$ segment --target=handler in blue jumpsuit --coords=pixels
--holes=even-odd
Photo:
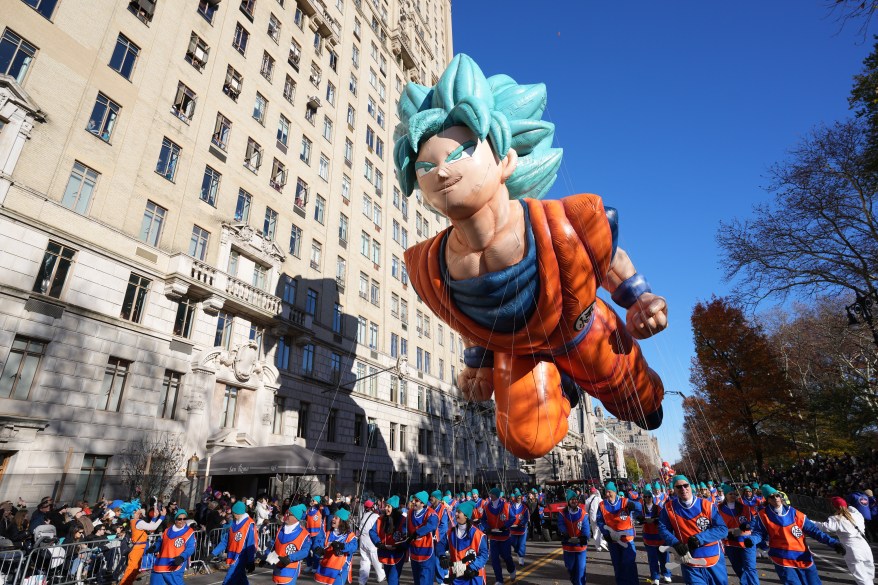
[[[759,578],[756,563],[756,550],[755,546],[761,542],[759,536],[752,534],[752,526],[756,511],[738,499],[738,494],[736,488],[727,484],[722,484],[720,488],[724,495],[724,501],[718,505],[718,510],[729,530],[729,536],[724,542],[725,552],[735,573],[739,578],[741,585],[759,585]]]
[[[784,585],[820,585],[821,581],[810,550],[805,540],[806,535],[811,537],[833,548],[838,554],[845,555],[846,548],[836,539],[823,532],[801,512],[789,506],[784,506],[782,493],[767,484],[761,487],[762,494],[766,499],[765,507],[759,511],[753,525],[753,533],[768,544],[768,556],[774,563],[776,573]]]
[[[586,585],[586,565],[587,559],[586,546],[591,530],[589,522],[588,512],[579,500],[579,496],[572,489],[565,492],[567,504],[557,516],[557,529],[561,537],[564,563],[569,574],[572,585]]]
[[[158,553],[150,578],[150,585],[183,585],[183,577],[188,561],[195,551],[196,547],[196,540],[194,531],[187,523],[187,511],[180,508],[175,514],[174,523],[163,532],[150,548]]]
[[[636,560],[636,550],[634,541],[635,531],[631,513],[639,513],[643,510],[640,503],[631,501],[624,497],[618,497],[618,491],[614,482],[608,482],[605,487],[605,499],[600,502],[596,518],[597,525],[609,544],[609,551],[614,570],[615,579],[618,585],[637,585],[639,581]]]
[[[689,585],[728,585],[728,578],[721,540],[728,536],[728,530],[714,504],[710,500],[696,497],[693,493],[689,480],[684,475],[675,475],[671,482],[676,496],[667,502],[659,517],[659,532],[666,545],[672,546],[680,557],[684,581]]]
[[[530,515],[529,510],[526,504],[523,500],[523,495],[519,489],[515,488],[512,494],[512,501],[509,506],[510,510],[510,516],[514,519],[510,529],[512,550],[518,557],[518,562],[519,566],[523,566],[526,552],[528,527],[530,520]]]
[[[658,520],[662,507],[655,503],[655,499],[651,485],[647,484],[642,494],[642,513],[638,516],[643,525],[642,532],[643,541],[646,549],[651,581],[653,585],[659,585],[660,578],[669,584],[672,580],[671,571],[665,566],[669,559],[669,554],[667,550],[663,552],[658,548],[664,544],[664,542],[658,531]]]
[[[433,559],[434,553],[434,546],[433,539],[439,523],[438,515],[429,505],[429,496],[426,491],[420,491],[412,497],[413,508],[408,512],[407,520],[407,540],[409,544],[409,558],[411,562],[414,585],[433,585],[436,564]]]
[[[471,501],[464,501],[459,504],[455,513],[454,523],[445,534],[440,535],[439,547],[440,563],[449,569],[450,574],[448,583],[452,585],[486,585],[486,572],[485,568],[489,559],[489,554],[486,536],[472,521],[475,504]]]
[[[233,519],[228,531],[223,531],[221,540],[212,552],[214,556],[226,551],[228,568],[222,585],[249,585],[247,574],[255,571],[256,543],[256,525],[246,512],[246,505],[241,501],[237,501],[232,508]]]

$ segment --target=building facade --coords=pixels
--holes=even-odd
[[[621,441],[629,449],[634,449],[638,450],[646,456],[648,461],[660,469],[662,463],[658,440],[654,434],[639,427],[634,423],[613,418],[599,418],[598,422],[602,425]]]
[[[210,456],[227,447],[296,446],[337,462],[338,472],[312,469],[317,478],[342,491],[448,485],[520,477],[520,463],[497,444],[490,407],[458,404],[452,382],[462,366],[462,339],[432,316],[408,284],[402,253],[406,247],[445,228],[446,222],[415,198],[401,197],[391,159],[397,102],[408,80],[434,85],[452,55],[451,0],[93,0],[5,0],[0,21],[0,339],[0,498],[53,496],[63,500],[119,494],[123,461],[134,440],[170,441],[197,465],[189,490],[231,482],[241,490],[270,489],[276,484],[243,485],[209,465]]]

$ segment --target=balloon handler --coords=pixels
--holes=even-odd
[[[594,194],[575,195],[558,200],[539,201],[555,180],[562,152],[551,147],[555,125],[541,120],[546,102],[545,85],[520,85],[504,74],[487,79],[472,59],[459,53],[433,88],[409,82],[399,102],[394,158],[402,191],[407,197],[418,187],[425,203],[450,220],[451,227],[405,251],[405,264],[415,290],[430,309],[466,339],[465,366],[457,378],[464,398],[474,401],[496,400],[496,432],[508,451],[525,460],[543,456],[567,434],[567,418],[582,389],[599,399],[611,414],[649,430],[661,425],[663,388],[660,378],[648,366],[635,339],[644,339],[667,327],[666,299],[653,294],[644,276],[636,271],[626,252],[617,246],[618,214]],[[610,292],[615,303],[627,310],[626,323],[595,293],[600,286]]]

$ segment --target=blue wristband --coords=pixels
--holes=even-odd
[[[639,273],[636,273],[621,283],[612,294],[612,300],[618,305],[626,309],[634,305],[642,294],[647,292],[651,292],[651,288],[643,275]]]
[[[493,367],[494,363],[494,352],[483,347],[475,346],[464,349],[464,362],[467,367],[475,368],[488,367]]]

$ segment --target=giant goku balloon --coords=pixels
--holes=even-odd
[[[464,399],[475,401],[496,400],[496,432],[508,451],[525,460],[545,455],[567,434],[571,401],[577,402],[580,388],[599,399],[610,413],[648,429],[661,425],[663,389],[659,376],[649,368],[636,341],[653,335],[667,326],[667,305],[663,298],[653,294],[645,278],[637,272],[625,251],[617,247],[617,216],[614,209],[604,207],[600,196],[582,193],[557,200],[539,201],[555,180],[562,152],[551,147],[554,125],[541,120],[546,101],[545,85],[519,85],[506,74],[486,78],[471,58],[457,54],[434,88],[409,82],[400,100],[394,155],[401,187],[407,197],[418,187],[425,202],[450,220],[450,228],[406,250],[405,261],[412,283],[423,302],[466,340],[465,367],[457,377]],[[609,290],[615,303],[627,310],[626,324],[595,294],[598,286]]]

